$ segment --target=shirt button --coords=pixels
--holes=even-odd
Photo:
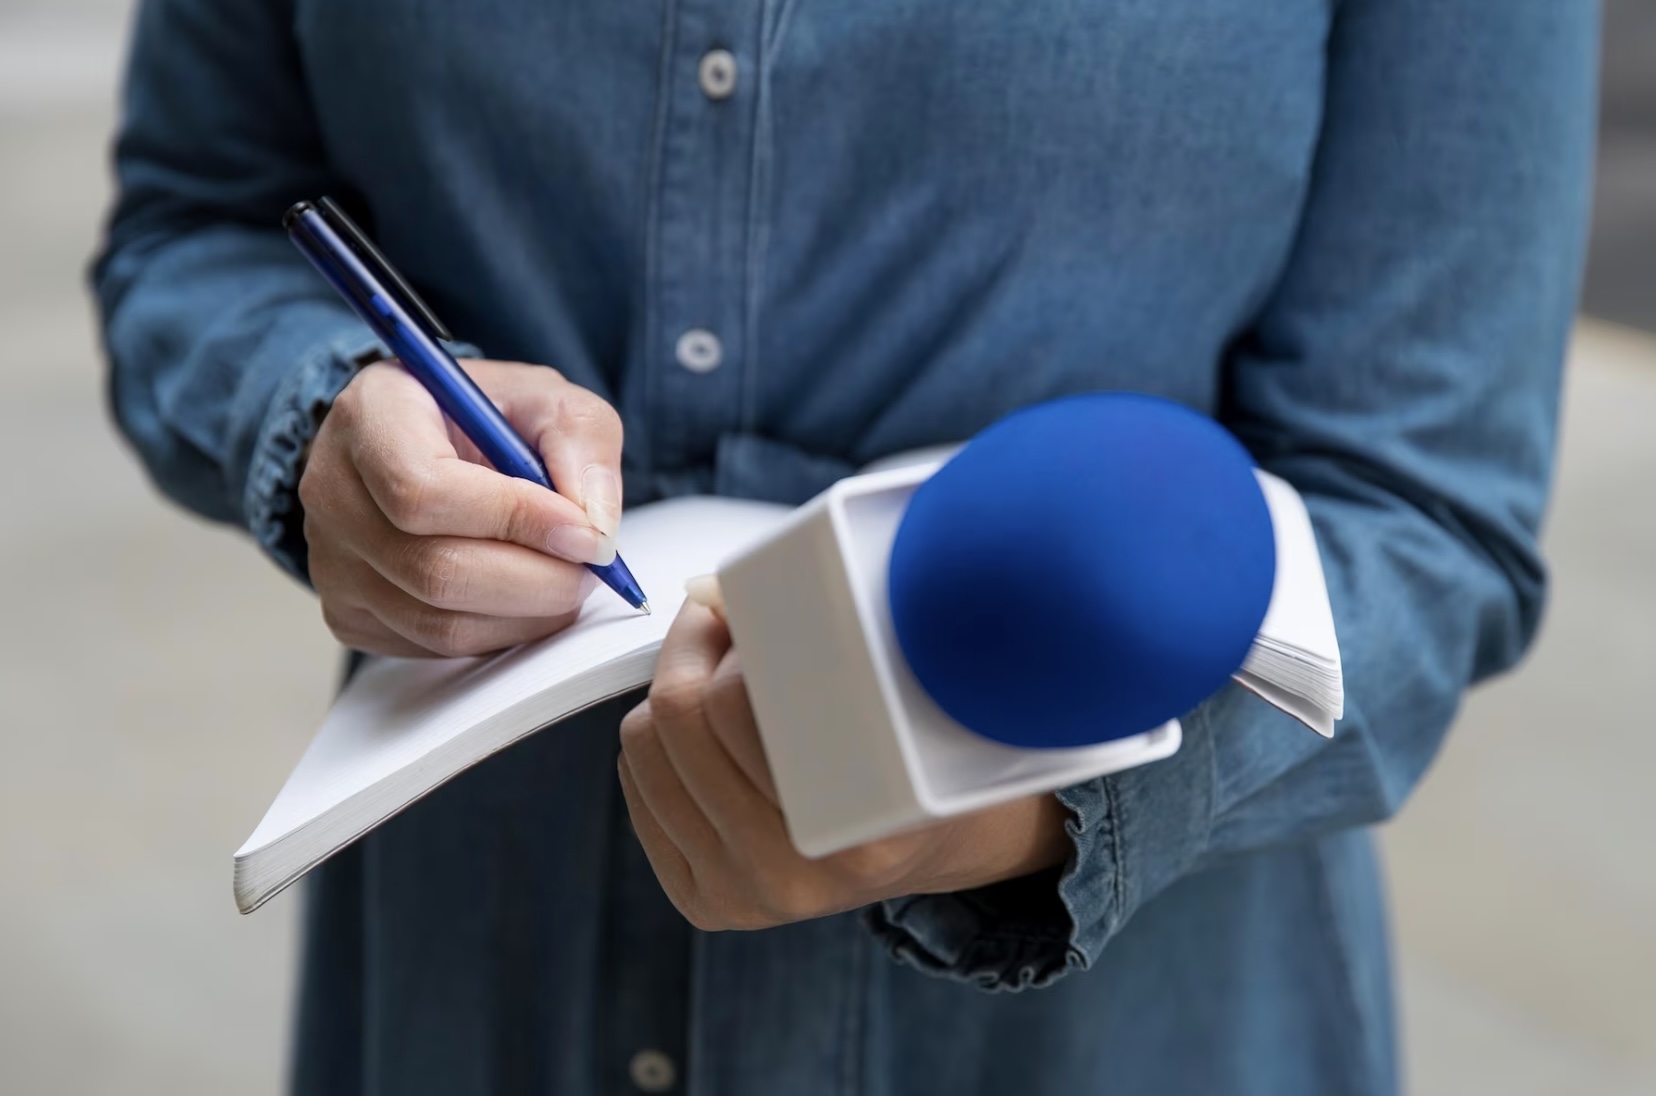
[[[715,335],[705,329],[692,329],[681,335],[675,346],[676,359],[683,368],[698,374],[711,372],[722,363],[722,345]]]
[[[634,1054],[629,1064],[629,1076],[635,1086],[645,1093],[661,1093],[672,1089],[676,1079],[676,1069],[671,1059],[664,1053],[650,1048]]]
[[[711,50],[702,57],[699,65],[698,80],[701,89],[710,100],[721,101],[731,96],[735,90],[737,79],[737,61],[730,51],[721,48]]]

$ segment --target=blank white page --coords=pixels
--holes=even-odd
[[[791,510],[784,506],[738,500],[691,497],[649,505],[627,514],[620,538],[621,552],[651,602],[653,615],[638,614],[602,585],[588,599],[576,624],[551,638],[485,658],[451,660],[375,659],[341,693],[320,730],[257,828],[237,854],[238,858],[265,847],[333,809],[514,704],[594,673],[630,654],[660,644],[683,601],[685,579],[714,571],[723,559],[773,529]]]

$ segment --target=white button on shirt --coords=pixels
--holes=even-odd
[[[722,345],[715,335],[705,329],[692,329],[681,335],[677,341],[675,348],[676,359],[683,368],[695,373],[709,373],[722,363]]]
[[[710,50],[701,59],[698,71],[698,81],[701,89],[710,100],[721,101],[733,94],[737,80],[737,65],[735,57],[730,51],[721,48]]]
[[[676,1069],[672,1060],[665,1054],[657,1050],[647,1049],[634,1054],[629,1064],[629,1076],[634,1085],[640,1090],[647,1093],[662,1093],[672,1089],[676,1079]]]

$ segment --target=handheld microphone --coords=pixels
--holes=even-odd
[[[1139,394],[1105,393],[1064,398],[1018,411],[983,431],[914,493],[899,527],[889,562],[889,600],[898,646],[925,691],[954,720],[978,734],[1017,747],[1055,748],[1090,745],[1147,731],[1190,710],[1225,685],[1246,658],[1270,603],[1276,563],[1271,517],[1246,449],[1214,421],[1171,401]]]

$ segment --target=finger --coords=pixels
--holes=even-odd
[[[722,590],[717,575],[707,574],[692,577],[685,582],[686,599],[711,611],[722,621],[727,621]]]
[[[663,642],[651,690],[651,701],[655,700],[658,692],[675,694],[670,703],[682,701],[693,710],[699,709],[701,689],[711,677],[720,660],[732,644],[728,626],[704,606],[688,602],[681,607]]]
[[[737,652],[733,647],[721,660],[708,687],[704,702],[711,728],[740,771],[763,798],[773,805],[779,805],[779,800],[740,667]]]
[[[399,530],[414,536],[449,536],[510,542],[578,564],[608,565],[616,556],[614,544],[595,529],[584,512],[566,498],[535,483],[505,475],[455,457],[399,451],[393,446],[376,449],[365,439],[354,446],[353,460],[378,509]]]
[[[598,580],[587,568],[507,543],[454,537],[412,537],[388,527],[381,544],[368,559],[378,572],[409,595],[435,608],[488,616],[549,618],[566,616],[577,611]]]
[[[567,499],[532,482],[505,475],[459,457],[433,399],[407,374],[378,365],[361,375],[351,388],[362,385],[345,405],[351,461],[377,507],[396,528],[415,536],[441,535],[508,541],[577,563],[613,562],[614,548],[594,529],[583,510]],[[341,409],[337,402],[329,418]]]
[[[552,617],[498,617],[439,609],[417,599],[399,588],[372,568],[365,566],[356,579],[358,595],[368,610],[389,629],[434,655],[442,657],[467,657],[489,653],[543,638],[567,627],[577,614],[571,612]]]
[[[331,633],[345,647],[370,654],[406,658],[435,658],[432,652],[393,632],[363,607],[340,607],[324,602],[322,608],[323,618]]]
[[[361,479],[342,477],[331,489],[334,513],[350,515],[343,522],[343,539],[382,576],[418,600],[436,608],[491,616],[552,618],[565,616],[578,609],[597,582],[589,569],[507,542],[447,536],[412,536],[399,529],[378,509]]]
[[[692,800],[728,846],[762,849],[773,843],[767,839],[780,831],[780,817],[773,805],[743,772],[712,727],[709,705],[711,681],[721,658],[730,648],[729,630],[709,610],[687,603],[670,629],[662,650],[650,696],[661,746]]]
[[[678,907],[696,891],[696,881],[692,866],[656,819],[638,787],[625,753],[618,756],[618,777],[633,829],[664,890]]]
[[[568,381],[547,367],[527,366],[514,363],[474,362],[466,364],[482,388],[496,401],[511,422],[539,452],[559,493],[582,509],[592,527],[612,539],[618,531],[622,508],[621,459],[624,432],[618,413],[598,395]]]
[[[673,844],[692,863],[712,863],[723,856],[721,838],[686,789],[661,743],[651,702],[647,699],[624,718],[620,730],[622,752],[643,802]]]
[[[330,541],[318,540],[310,551],[309,570],[318,594],[322,617],[331,634],[344,646],[369,653],[402,657],[430,657],[430,652],[390,630],[361,603],[354,576],[367,566],[358,558],[350,555]]]

